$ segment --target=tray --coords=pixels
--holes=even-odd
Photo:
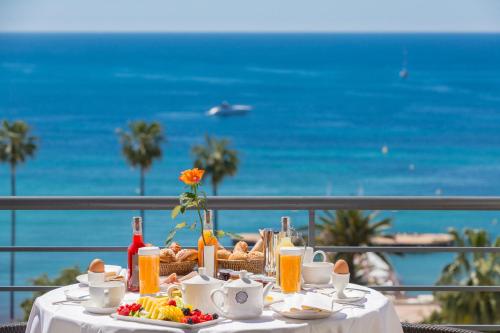
[[[214,325],[226,319],[224,318],[218,317],[218,319],[196,324],[189,324],[181,323],[170,321],[158,320],[145,318],[141,318],[128,316],[122,316],[115,313],[110,315],[113,318],[117,320],[135,322],[160,326],[177,328],[184,329],[197,329],[205,327]]]

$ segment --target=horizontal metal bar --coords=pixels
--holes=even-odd
[[[128,247],[122,246],[13,246],[0,246],[0,252],[122,252],[127,251]],[[184,246],[183,248],[189,249],[193,249],[198,248],[193,246]],[[227,246],[226,249],[232,249],[232,246]]]
[[[0,252],[122,252],[127,250],[127,247],[123,246],[13,246],[0,246]]]
[[[393,196],[353,197],[299,196],[267,196],[221,197],[208,197],[209,208],[221,210],[308,210],[341,209],[392,210],[500,210],[500,197],[457,197]],[[12,197],[2,196],[0,200],[0,210],[148,210],[161,210],[172,209],[179,201],[178,197],[173,196],[153,197],[124,196],[120,197],[113,196],[87,197],[83,196],[65,197],[58,196],[48,197]]]
[[[44,291],[49,291],[57,288],[64,287],[62,286],[36,286],[32,285],[34,286],[0,286],[0,292],[12,291],[17,292],[25,292]]]
[[[423,291],[446,292],[500,292],[500,286],[440,286],[418,285],[403,285],[399,286],[367,286],[370,288],[380,291],[384,292],[393,291]],[[45,291],[54,289],[64,286],[0,286],[0,292],[5,291]]]
[[[500,286],[444,286],[446,285],[440,286],[418,285],[402,285],[398,286],[370,286],[368,287],[380,291],[434,291],[453,292],[457,291],[470,292],[500,292]]]
[[[495,253],[500,253],[500,247],[466,247],[444,246],[316,246],[315,249],[327,252],[352,253],[378,252],[393,253],[421,253],[444,252],[481,252],[486,253],[490,252]]]
[[[500,247],[444,247],[404,246],[320,246],[316,246],[315,249],[327,252],[352,253],[380,252],[391,253],[422,253],[445,252],[453,252],[451,253],[461,252],[500,253]],[[0,252],[122,252],[127,250],[127,247],[123,246],[13,246],[0,246]],[[195,248],[194,246],[190,247],[184,248]]]

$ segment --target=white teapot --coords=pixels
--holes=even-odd
[[[172,285],[167,290],[168,297],[172,297],[172,293],[176,289],[180,290],[182,294],[182,298],[184,303],[192,305],[194,309],[199,309],[204,312],[212,314],[212,313],[216,313],[220,314],[217,307],[214,306],[211,300],[211,292],[221,287],[223,282],[207,275],[204,267],[199,267],[198,272],[199,274],[188,280],[184,281],[179,285]]]
[[[231,319],[249,319],[257,317],[261,315],[263,310],[265,297],[271,289],[273,284],[271,282],[264,288],[262,283],[249,279],[247,271],[240,271],[240,279],[235,280],[227,283],[220,289],[213,290],[210,295],[211,301],[221,315]],[[223,302],[219,302],[218,298],[219,294],[223,296]]]

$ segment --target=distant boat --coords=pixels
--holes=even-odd
[[[406,47],[403,51],[403,61],[402,68],[399,73],[399,75],[401,79],[405,79],[409,76],[409,72],[407,68],[408,62],[407,57],[408,51],[407,53]]]
[[[409,73],[407,69],[405,68],[404,68],[400,70],[399,74],[400,78],[405,79],[408,77]]]
[[[206,114],[209,116],[225,116],[242,115],[252,110],[252,106],[246,105],[232,105],[225,101],[224,101],[220,105],[210,108]]]

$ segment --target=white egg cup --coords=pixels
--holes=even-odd
[[[88,283],[89,285],[93,285],[100,284],[105,282],[105,272],[99,273],[88,271],[88,275],[87,273],[88,279]]]
[[[337,292],[337,297],[340,298],[347,298],[347,297],[344,292],[345,289],[349,283],[350,279],[350,275],[349,273],[345,274],[340,274],[333,272],[332,275],[332,279],[333,285]]]

